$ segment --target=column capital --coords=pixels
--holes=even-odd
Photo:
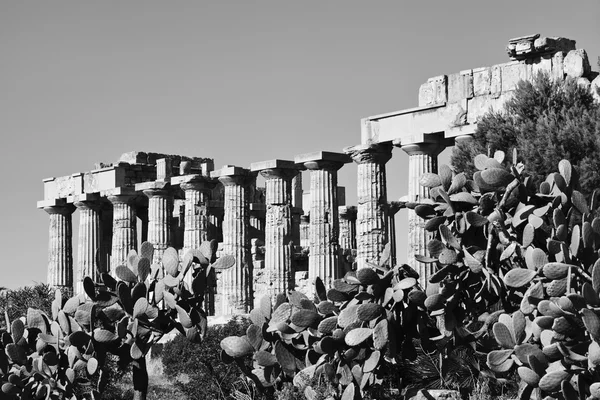
[[[355,206],[339,206],[338,209],[340,218],[342,218],[348,220],[356,220],[357,216],[357,207]]]
[[[274,159],[267,161],[252,163],[249,169],[253,172],[259,172],[266,180],[280,178],[286,180],[290,180],[298,174],[298,168],[293,161],[287,160]]]
[[[119,187],[112,189],[100,193],[107,198],[110,203],[115,204],[132,204],[137,196],[137,195],[134,189],[129,187]]]
[[[350,155],[356,164],[371,163],[385,164],[391,159],[393,146],[391,142],[380,142],[382,143],[366,144],[361,144],[354,146],[344,148],[344,153]]]
[[[347,154],[324,151],[318,151],[320,152],[307,153],[296,156],[294,160],[296,164],[309,170],[324,170],[337,171],[345,164],[352,162],[352,158]]]
[[[76,208],[73,204],[69,203],[63,203],[65,204],[61,204],[45,206],[43,208],[44,211],[51,215],[54,214],[66,215],[70,215],[74,212]]]
[[[422,135],[417,135],[406,138],[400,138],[393,140],[393,145],[399,147],[409,155],[409,156],[423,154],[434,157],[438,155],[448,146],[452,146],[454,143],[454,139],[446,139],[442,136],[435,134],[420,134]]]
[[[141,191],[149,198],[157,196],[166,196],[171,194],[171,186],[170,182],[166,181],[162,181],[158,180],[160,181],[146,182],[140,183],[135,185],[136,191]]]
[[[198,174],[191,174],[193,175],[188,175],[173,177],[171,179],[171,185],[179,185],[181,189],[185,191],[189,190],[206,191],[210,191],[215,187],[217,183],[216,179],[211,178],[207,176]]]
[[[224,166],[222,169],[211,172],[211,177],[216,178],[225,186],[235,186],[233,185],[246,186],[252,184],[256,179],[257,173],[244,168],[233,166]]]
[[[86,210],[94,210],[98,211],[102,208],[102,204],[100,201],[100,197],[96,194],[79,194],[81,195],[70,196],[69,198],[77,209]]]

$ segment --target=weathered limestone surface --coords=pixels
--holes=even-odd
[[[250,166],[253,172],[259,172],[266,179],[266,206],[265,243],[265,268],[261,272],[260,276],[256,272],[255,279],[255,290],[259,293],[266,294],[273,299],[280,293],[285,293],[290,289],[294,288],[292,263],[293,251],[292,228],[292,179],[298,174],[294,162],[285,160],[271,160],[266,162],[254,163]]]
[[[357,207],[353,206],[338,206],[339,214],[339,245],[342,250],[351,249],[357,249],[356,232]]]
[[[351,162],[351,158],[343,153],[318,152],[295,156],[295,162],[302,165],[310,171],[310,187],[311,195],[310,218],[310,245],[308,278],[312,281],[319,275],[327,286],[332,279],[339,277],[339,267],[338,218],[337,183],[337,171],[345,164]]]
[[[113,275],[117,266],[126,265],[128,252],[133,249],[137,249],[137,232],[135,198],[131,191],[120,190],[106,198],[113,204],[113,224],[112,244],[110,270]]]
[[[211,177],[218,178],[224,187],[223,247],[223,253],[233,255],[236,261],[235,266],[222,272],[220,277],[221,299],[221,315],[245,313],[249,312],[253,305],[252,268],[250,253],[249,217],[249,186],[255,183],[256,176],[247,169],[230,166],[226,166],[220,170],[211,172]]]
[[[48,274],[47,283],[52,286],[73,289],[73,265],[72,242],[72,214],[75,209],[73,205],[58,201],[48,201],[55,204],[43,206],[43,209],[50,215],[49,234],[48,261]]]
[[[173,197],[170,183],[166,181],[156,181],[137,184],[135,190],[142,191],[148,198],[148,241],[154,245],[153,263],[157,263],[161,261],[165,250],[172,244],[172,228],[171,228],[173,204]]]
[[[184,254],[191,249],[198,248],[203,241],[209,240],[208,229],[208,217],[207,206],[210,192],[214,186],[214,182],[210,178],[200,175],[181,176],[181,180],[172,179],[171,184],[179,183],[180,187],[184,192],[185,198],[185,226],[183,242],[183,250]]]
[[[409,181],[408,200],[412,202],[416,202],[429,197],[429,190],[419,184],[420,176],[427,172],[437,173],[437,157],[445,146],[442,141],[433,136],[427,136],[427,142],[408,144],[397,143],[409,156],[408,183]],[[408,221],[408,250],[407,263],[419,273],[421,286],[425,288],[432,272],[432,265],[420,263],[415,260],[415,255],[419,254],[423,255],[427,254],[427,249],[426,245],[431,238],[431,234],[424,229],[425,221],[421,218],[417,216],[413,210],[409,210]]]
[[[583,49],[578,49],[576,50],[572,50],[567,53],[564,59],[564,73],[568,76],[573,78],[577,78],[587,76],[591,71],[590,65],[586,51]]]
[[[357,219],[357,269],[368,267],[367,262],[378,265],[379,257],[389,239],[386,171],[385,164],[391,159],[392,146],[390,142],[369,145],[362,145],[346,148],[345,152],[358,164],[357,191],[358,196]]]
[[[101,242],[101,258],[100,262],[102,271],[110,272],[110,260],[112,248],[113,220],[113,213],[112,204],[108,201],[103,201],[101,211],[101,231],[102,235]]]
[[[99,274],[103,268],[100,263],[101,255],[101,234],[100,211],[101,206],[98,196],[88,195],[82,195],[74,197],[74,204],[79,211],[79,229],[77,273],[76,279],[75,290],[76,294],[83,292],[83,278],[89,276],[95,282],[99,281]]]

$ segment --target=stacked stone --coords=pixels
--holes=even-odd
[[[265,202],[266,206],[265,247],[265,269],[261,275],[260,280],[255,280],[257,292],[264,293],[273,299],[280,293],[285,293],[289,290],[294,288],[292,265],[293,260],[292,215],[292,179],[298,174],[294,162],[285,160],[272,160],[253,164],[250,169],[254,172],[259,172],[266,180]]]
[[[367,263],[378,264],[380,255],[388,241],[388,215],[386,169],[385,165],[391,158],[392,146],[390,142],[376,144],[360,145],[344,149],[358,165],[357,193],[358,197],[357,224],[357,269],[369,267]]]
[[[130,250],[137,249],[137,228],[135,199],[136,197],[131,189],[127,188],[118,188],[110,192],[107,197],[112,204],[113,208],[113,228],[110,269],[112,275],[119,265],[126,265],[127,261],[127,256]]]
[[[338,223],[337,172],[343,165],[352,161],[350,157],[342,153],[320,152],[298,155],[294,161],[310,171],[310,190],[311,194],[310,217],[310,241],[308,277],[311,282],[318,276],[327,284],[340,275],[339,262]]]
[[[72,243],[72,214],[75,208],[72,204],[66,204],[63,199],[53,201],[44,201],[43,209],[50,215],[49,234],[48,263],[48,274],[47,281],[50,286],[66,288],[72,290],[73,286],[73,266]]]
[[[99,280],[102,267],[100,262],[101,256],[101,231],[100,212],[101,206],[98,196],[93,194],[84,194],[73,197],[72,202],[80,212],[79,225],[78,256],[78,265],[75,289],[75,293],[83,293],[83,278],[89,276],[95,282]]]
[[[221,315],[228,315],[249,312],[253,304],[252,267],[250,255],[249,218],[249,187],[255,183],[256,176],[246,169],[232,166],[225,166],[220,170],[211,172],[211,177],[218,178],[224,187],[223,248],[223,253],[233,255],[237,263],[231,268],[223,271],[220,278],[221,298]]]

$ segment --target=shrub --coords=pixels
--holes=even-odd
[[[12,290],[6,289],[0,295],[0,309],[6,310],[11,321],[22,316],[27,314],[27,308],[39,309],[47,314],[51,314],[51,306],[55,296],[54,291],[48,284],[37,284],[33,286],[28,286]]]
[[[183,335],[178,335],[171,341],[165,344],[162,351],[162,361],[165,368],[164,373],[169,377],[178,381],[178,385],[190,400],[219,399],[227,399],[232,395],[236,381],[240,379],[242,372],[236,364],[227,365],[221,362],[219,358],[220,348],[219,344],[221,340],[230,335],[243,335],[251,322],[244,318],[238,318],[221,325],[209,326],[202,347],[189,342]]]

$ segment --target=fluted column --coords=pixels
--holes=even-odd
[[[206,213],[207,211],[208,223],[207,240],[216,240],[219,242],[223,242],[223,236],[222,229],[224,214],[224,205],[223,201],[217,200],[209,200],[207,204]]]
[[[170,183],[165,181],[155,181],[136,184],[136,190],[141,190],[148,198],[148,241],[154,245],[153,263],[158,263],[162,260],[162,256],[167,247],[171,246],[172,242],[172,233],[171,224],[172,220],[173,200]]]
[[[265,200],[266,206],[265,241],[265,268],[255,290],[260,291],[259,284],[265,288],[267,295],[274,299],[279,293],[285,293],[294,287],[292,265],[293,251],[292,228],[292,180],[297,174],[297,170],[293,161],[281,160],[272,160],[254,164],[250,167],[252,171],[259,171],[266,181],[266,195]]]
[[[148,205],[146,201],[144,204],[138,204],[136,208],[136,213],[141,223],[141,227],[140,238],[142,243],[148,241]]]
[[[72,214],[75,208],[72,204],[57,204],[58,200],[55,205],[42,207],[50,215],[49,232],[49,236],[47,282],[50,286],[73,290],[73,265],[72,242]]]
[[[95,282],[99,281],[99,273],[101,269],[99,262],[101,258],[101,238],[100,209],[101,205],[97,195],[85,195],[76,196],[74,204],[79,211],[79,232],[78,251],[77,272],[75,288],[75,294],[83,293],[83,281],[84,277],[89,276]]]
[[[353,146],[345,149],[346,153],[352,156],[353,160],[358,164],[357,183],[358,204],[357,209],[357,269],[368,267],[368,263],[378,265],[381,253],[389,240],[388,231],[387,189],[385,164],[391,159],[392,143],[386,142],[377,144]]]
[[[340,276],[339,259],[338,227],[337,172],[345,163],[351,162],[350,157],[342,153],[319,152],[296,156],[295,162],[302,165],[310,171],[310,192],[311,196],[309,233],[310,237],[309,264],[309,278],[312,282],[318,275],[328,286],[333,279]]]
[[[434,137],[429,137],[426,142],[405,144],[394,142],[395,145],[399,145],[409,156],[408,180],[409,184],[408,195],[408,200],[412,202],[417,202],[422,199],[429,198],[429,189],[422,186],[419,183],[421,175],[428,172],[437,173],[437,157],[444,148],[442,141]],[[420,263],[415,260],[415,255],[419,254],[423,255],[427,255],[427,244],[432,235],[424,229],[425,221],[416,215],[414,210],[409,210],[408,219],[408,248],[407,263],[420,273],[420,284],[425,288],[433,269],[433,264],[428,264]]]
[[[352,249],[356,249],[356,230],[357,208],[354,206],[339,206],[339,242],[341,250]]]
[[[137,224],[136,217],[135,196],[132,194],[117,194],[107,196],[108,200],[113,204],[113,230],[110,269],[112,276],[116,268],[120,265],[126,265],[127,261],[127,256],[130,250],[137,249]]]
[[[236,263],[232,268],[224,270],[221,274],[219,287],[221,288],[221,315],[248,313],[253,305],[253,293],[252,266],[250,252],[249,217],[249,185],[255,181],[255,175],[246,169],[237,167],[227,166],[218,171],[211,172],[211,177],[217,177],[224,187],[224,215],[222,231],[223,235],[223,253],[233,255]]]
[[[183,176],[180,185],[185,195],[185,221],[183,247],[184,253],[191,249],[198,248],[202,242],[208,240],[208,225],[207,204],[210,191],[215,185],[210,178],[198,175]]]

